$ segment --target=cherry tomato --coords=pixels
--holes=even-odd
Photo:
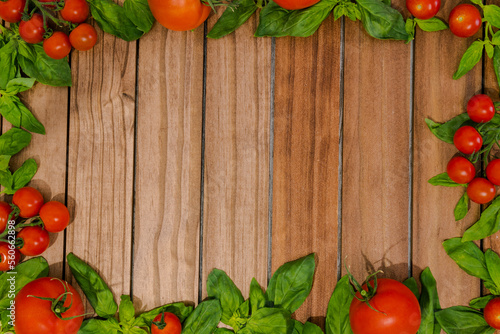
[[[158,315],[154,318],[153,323],[151,327],[151,334],[181,334],[182,328],[181,323],[178,317],[172,313],[168,312],[163,313]],[[162,317],[163,314],[163,319]]]
[[[45,229],[49,232],[55,233],[63,231],[68,225],[70,220],[70,216],[69,212],[67,208],[64,204],[56,201],[50,201],[43,205],[41,209],[39,214],[41,219],[44,224]]]
[[[93,48],[97,41],[97,33],[94,27],[86,23],[82,23],[73,30],[70,34],[69,38],[72,46],[76,49],[80,51],[85,51],[89,50]]]
[[[467,188],[467,194],[470,199],[474,202],[480,204],[485,204],[491,201],[495,197],[496,191],[495,186],[491,182],[484,178],[477,177],[470,182]]]
[[[65,57],[70,53],[71,49],[71,45],[68,36],[64,33],[59,31],[54,33],[54,34],[44,41],[43,46],[45,53],[50,57],[54,59],[61,59]]]
[[[36,256],[41,254],[48,248],[50,241],[49,235],[47,231],[39,226],[30,226],[22,228],[18,234],[18,238],[23,239],[24,243],[20,250],[21,253],[27,256]]]
[[[441,6],[441,0],[406,0],[406,6],[412,15],[417,18],[423,20],[429,19],[435,16],[439,10]]]
[[[19,262],[21,255],[18,249],[14,247],[11,247],[10,243],[4,242],[0,242],[0,271],[7,271],[13,269]]]
[[[476,171],[474,165],[467,159],[458,155],[457,157],[452,158],[449,162],[447,166],[447,173],[450,178],[455,182],[461,184],[466,184],[473,180],[475,176]]]
[[[481,27],[482,23],[481,15],[478,9],[474,6],[470,4],[461,4],[453,8],[454,9],[450,12],[449,21],[449,27],[452,33],[457,36],[465,38],[470,37],[477,33]]]
[[[486,171],[487,179],[495,185],[500,185],[500,159],[495,159],[491,161],[490,161],[486,168]]]
[[[45,277],[34,280],[23,287],[18,293],[15,298],[16,313],[15,330],[16,334],[76,334],[82,325],[83,319],[84,309],[80,294],[70,285],[64,281],[49,277]],[[62,296],[65,292],[69,292],[65,300],[61,298],[61,301],[54,306],[52,300],[43,300],[35,297],[49,298],[55,300]],[[70,307],[64,312],[58,311],[64,308]],[[55,314],[60,314],[61,319]],[[72,318],[74,319],[63,320],[67,318]]]
[[[13,199],[13,203],[19,208],[20,212],[19,216],[23,218],[30,218],[36,216],[39,212],[44,203],[43,197],[39,191],[31,187],[25,187],[18,190],[14,193]]]
[[[275,0],[276,4],[285,9],[292,10],[296,10],[306,8],[311,6],[319,2],[321,0]]]
[[[474,96],[468,101],[467,106],[467,112],[472,121],[479,123],[485,123],[490,121],[494,117],[495,113],[495,108],[493,102],[490,97],[484,94],[479,94]]]
[[[403,284],[395,280],[389,279],[378,279],[378,285],[376,293],[369,301],[370,305],[380,312],[372,310],[366,303],[354,298],[351,303],[349,313],[351,328],[354,334],[380,334],[397,333],[414,334],[418,331],[421,320],[421,313],[419,303],[414,294]],[[361,298],[360,292],[357,292],[357,297]],[[366,283],[362,289],[367,290]],[[369,283],[373,286],[373,280]]]
[[[32,18],[27,21],[21,21],[19,28],[19,33],[22,39],[28,43],[36,44],[42,42],[45,31],[43,23],[43,18],[41,14],[35,13]]]
[[[465,154],[471,154],[480,150],[482,146],[483,141],[481,136],[475,128],[471,126],[463,126],[457,130],[454,136],[453,141],[457,149],[461,152]]]
[[[63,9],[59,12],[64,20],[74,23],[82,23],[86,21],[89,15],[89,6],[86,0],[66,0]]]
[[[0,18],[8,22],[12,23],[16,23],[21,21],[23,12],[25,7],[26,0],[9,0],[4,2],[0,1]]]
[[[490,326],[494,328],[495,329],[500,329],[500,297],[496,297],[489,301],[484,309],[484,318],[488,324]]]
[[[198,27],[207,19],[210,12],[210,7],[205,5],[199,0],[148,0],[149,5],[152,12],[157,21],[165,27],[172,30],[179,31],[185,31],[192,30]]]
[[[4,232],[9,220],[9,216],[12,211],[12,207],[7,203],[3,201],[0,201],[0,233]]]

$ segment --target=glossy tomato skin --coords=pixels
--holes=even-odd
[[[12,23],[16,23],[21,21],[23,12],[25,7],[26,0],[9,0],[4,2],[0,1],[0,18],[8,22]]]
[[[497,297],[489,301],[484,309],[484,318],[488,324],[490,326],[494,328],[495,329],[500,329],[500,297]]]
[[[74,23],[82,23],[86,21],[89,15],[89,6],[86,0],[66,0],[63,9],[59,12],[64,20]]]
[[[43,36],[45,33],[43,22],[43,18],[41,14],[36,13],[27,21],[21,21],[19,28],[19,33],[21,37],[24,41],[28,43],[35,44],[39,43],[43,41]]]
[[[495,159],[491,161],[490,161],[486,168],[486,171],[487,179],[495,185],[500,185],[500,159]]]
[[[417,18],[423,20],[429,19],[435,16],[438,12],[441,6],[441,0],[406,0],[406,6],[412,15]]]
[[[376,312],[367,305],[356,298],[351,302],[349,314],[351,327],[354,334],[414,334],[418,331],[421,320],[421,313],[419,303],[414,294],[403,284],[395,280],[389,279],[378,279],[378,285],[376,295],[369,300],[371,306],[381,312]],[[373,280],[369,283],[373,286]],[[363,287],[366,291],[366,283]],[[357,296],[361,297],[358,291]]]
[[[12,207],[7,203],[3,201],[0,201],[0,233],[4,232],[4,231],[7,226],[8,222],[10,213],[12,212]]]
[[[50,57],[54,59],[61,59],[69,55],[71,51],[71,45],[68,36],[62,32],[58,31],[53,33],[54,34],[44,41],[43,46],[45,53]]]
[[[159,329],[154,323],[151,327],[151,333],[154,334],[181,334],[182,330],[182,326],[180,321],[178,317],[172,313],[168,312],[164,312],[164,319],[163,319],[166,325],[163,329]],[[160,314],[155,317],[153,321],[156,322],[161,322],[161,320],[162,314]]]
[[[275,0],[276,4],[285,9],[292,10],[296,10],[306,8],[311,6],[319,2],[321,0]]]
[[[452,158],[449,162],[447,166],[447,173],[450,178],[455,182],[461,184],[466,184],[470,182],[474,179],[476,171],[474,165],[467,159],[458,155],[457,157]]]
[[[25,187],[20,189],[15,192],[13,198],[13,202],[20,210],[19,216],[23,218],[30,218],[36,216],[39,212],[44,202],[43,197],[39,191],[31,187]]]
[[[465,154],[471,154],[480,150],[482,146],[483,141],[481,136],[475,128],[471,126],[463,126],[456,131],[453,141],[457,149],[461,152]]]
[[[491,182],[484,178],[477,177],[470,182],[467,188],[467,194],[470,199],[474,202],[480,204],[485,204],[491,201],[495,197],[496,191],[495,186]]]
[[[485,123],[490,121],[494,117],[495,113],[495,109],[494,104],[490,97],[484,94],[479,94],[474,96],[468,101],[467,106],[467,112],[472,121],[479,123]]]
[[[44,224],[45,229],[49,232],[56,233],[63,231],[68,225],[70,220],[70,215],[68,210],[66,206],[60,202],[54,201],[50,201],[45,204],[42,207],[39,214],[41,219]]]
[[[11,248],[10,244],[6,242],[0,242],[0,271],[7,271],[13,269],[19,262],[21,255],[18,249],[14,247],[15,248]]]
[[[84,314],[84,307],[80,296],[76,290],[66,282],[48,277],[37,279],[29,283],[19,291],[15,298],[16,312],[15,330],[17,334],[76,334],[81,326],[83,321],[83,317],[79,317],[69,320],[61,320],[51,311],[51,301],[43,300],[29,296],[35,296],[55,299],[65,292],[64,284],[68,291],[72,293],[73,303],[70,309],[60,315],[64,318],[68,318]],[[71,296],[68,296],[64,304],[65,307],[69,307],[71,303]]]
[[[148,3],[155,18],[158,22],[168,29],[178,31],[185,31],[192,30],[198,27],[207,19],[210,12],[210,7],[205,5],[199,0],[148,0]]]
[[[478,9],[474,6],[470,4],[461,4],[453,8],[454,9],[450,12],[449,21],[449,28],[453,34],[459,37],[467,38],[472,36],[477,33],[480,29],[482,24],[482,18],[480,13]]]
[[[27,256],[36,256],[42,254],[48,247],[50,243],[50,238],[48,232],[44,229],[38,226],[30,226],[28,227],[22,228],[18,234],[18,238],[23,239],[24,245],[20,249],[21,253]]]
[[[76,49],[80,51],[87,51],[93,48],[97,42],[97,33],[94,27],[86,23],[82,23],[73,30],[71,32],[69,37],[71,45]]]

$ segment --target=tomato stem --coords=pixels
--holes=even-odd
[[[382,271],[380,270],[368,276],[364,282],[367,286],[367,290],[363,289],[361,286],[350,272],[346,264],[345,266],[351,285],[351,292],[355,298],[364,303],[371,309],[377,312],[382,314],[387,315],[387,314],[373,307],[369,302],[376,294],[378,286],[377,278],[377,274],[382,273]],[[361,296],[361,298],[357,296],[358,292]],[[373,279],[373,286],[370,284]]]
[[[156,325],[157,326],[159,330],[163,330],[166,326],[166,323],[164,319],[165,313],[163,312],[161,313],[161,317],[160,321],[155,322],[154,320],[152,324]]]

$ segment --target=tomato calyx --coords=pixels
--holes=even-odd
[[[166,326],[167,325],[165,321],[165,314],[166,313],[162,312],[160,321],[153,321],[152,324],[157,326],[159,330],[163,330]]]
[[[378,286],[377,279],[377,275],[380,273],[384,273],[380,270],[379,270],[372,274],[367,277],[364,282],[363,285],[366,285],[367,290],[363,289],[362,285],[357,282],[357,281],[354,277],[350,272],[346,266],[347,273],[351,284],[351,292],[355,298],[361,302],[363,302],[371,309],[377,312],[382,314],[387,315],[387,314],[375,308],[371,305],[369,301],[376,295]],[[373,285],[369,283],[373,280]],[[362,296],[360,297],[358,296],[358,292]]]

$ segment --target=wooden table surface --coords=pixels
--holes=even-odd
[[[15,168],[28,157],[34,157],[41,166],[32,184],[41,190],[46,198],[67,201],[74,218],[65,235],[57,235],[45,255],[51,266],[51,275],[71,279],[64,258],[71,251],[99,270],[116,295],[133,294],[135,307],[145,310],[173,301],[198,301],[206,296],[205,278],[214,267],[225,270],[247,297],[252,276],[264,286],[273,271],[284,262],[315,252],[318,258],[313,292],[297,313],[297,319],[323,323],[328,301],[345,262],[358,278],[381,268],[387,277],[403,280],[429,266],[436,277],[442,307],[463,304],[480,295],[480,281],[466,274],[447,256],[440,243],[445,239],[458,236],[479,217],[480,208],[475,203],[464,221],[454,222],[453,209],[463,190],[429,186],[427,179],[444,171],[456,148],[437,140],[426,127],[425,116],[441,123],[464,111],[467,99],[486,88],[495,97],[498,91],[491,64],[479,64],[461,80],[451,80],[462,54],[474,39],[460,39],[449,32],[425,33],[418,29],[414,43],[377,40],[367,35],[359,23],[328,18],[311,38],[253,38],[258,18],[254,16],[233,34],[220,40],[207,40],[204,36],[217,19],[213,14],[205,25],[192,32],[171,32],[156,24],[153,30],[138,42],[127,43],[99,31],[99,44],[90,52],[72,53],[73,88],[51,88],[39,84],[22,97],[47,129],[47,135],[34,135],[31,145],[14,158]],[[438,16],[446,18],[458,1],[445,1]],[[497,234],[484,242],[484,246],[500,250]],[[405,12],[404,1],[399,0],[393,6]]]

